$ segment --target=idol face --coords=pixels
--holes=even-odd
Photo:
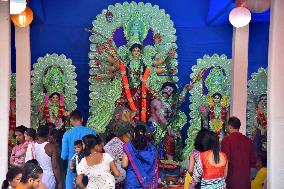
[[[259,103],[261,106],[266,107],[267,105],[267,96],[264,95],[260,97]]]
[[[217,95],[216,94],[213,98],[214,103],[220,103],[221,100],[219,96]]]
[[[139,58],[141,54],[141,49],[140,49],[137,47],[135,47],[131,52],[132,56],[135,58]]]
[[[54,103],[60,102],[59,101],[59,99],[60,97],[56,95],[54,95],[51,97],[51,101]]]
[[[155,34],[154,39],[155,44],[160,44],[162,42],[162,38],[160,34]]]
[[[167,86],[163,89],[162,93],[163,97],[167,97],[166,98],[170,97],[173,93],[174,89],[170,86]]]
[[[111,23],[113,20],[113,16],[112,15],[108,15],[107,17],[106,15],[106,19],[108,23]]]

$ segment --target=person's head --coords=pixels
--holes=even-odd
[[[21,125],[15,128],[15,136],[18,144],[23,144],[25,142],[25,138],[24,134],[27,129],[28,128],[22,125]]]
[[[256,164],[256,168],[259,169],[260,169],[267,166],[267,157],[265,153],[259,153],[258,155],[257,153]]]
[[[131,53],[134,58],[139,58],[142,52],[142,46],[143,45],[139,44],[136,43],[132,45],[129,50],[130,50]]]
[[[70,117],[70,122],[72,126],[78,126],[82,125],[83,121],[83,117],[81,113],[77,110],[75,110],[71,112]]]
[[[37,130],[37,137],[40,138],[44,139],[48,139],[49,133],[49,128],[43,125],[42,125],[38,127]]]
[[[25,138],[25,141],[29,142],[34,141],[35,141],[36,137],[36,130],[32,128],[28,128],[25,132],[24,134]]]
[[[6,189],[10,186],[12,186],[12,188],[15,188],[17,184],[19,184],[21,180],[22,176],[22,169],[18,167],[13,167],[15,168],[10,168],[7,173],[6,176],[6,180],[4,180],[2,185],[2,189]]]
[[[84,153],[86,154],[89,152],[86,152],[86,147],[88,144],[91,138],[95,137],[94,136],[93,134],[89,134],[84,136],[83,135],[82,140]]]
[[[34,164],[39,165],[38,161],[35,159],[30,159],[32,160],[28,160],[26,163],[26,164],[30,163]]]
[[[234,132],[240,131],[239,130],[241,126],[241,124],[240,120],[236,117],[230,117],[227,124],[227,129],[229,133],[230,134]]]
[[[162,86],[162,93],[163,97],[166,97],[167,98],[173,95],[174,96],[177,92],[177,87],[175,83],[171,82],[165,82]]]
[[[47,127],[51,130],[51,129],[55,129],[55,124],[51,122],[48,122],[44,125]]]
[[[55,103],[59,102],[60,96],[61,95],[57,92],[52,93],[49,97],[49,101],[50,100],[54,103]]]
[[[118,137],[125,143],[129,142],[131,138],[131,135],[133,127],[130,123],[122,121],[121,122],[117,122],[117,127],[118,125],[116,132],[114,134]]]
[[[122,120],[122,115],[126,113],[130,112],[130,109],[124,106],[117,106],[114,111],[113,116],[113,121]]]
[[[205,146],[206,146],[204,142],[205,142],[204,139],[206,135],[209,131],[210,130],[205,129],[201,129],[197,134],[196,138],[195,139],[194,144],[195,150],[197,150],[201,152],[205,151]]]
[[[148,139],[147,141],[146,131],[147,133],[145,125],[141,124],[138,124],[134,129],[133,138],[131,142],[135,148],[135,149],[140,150],[142,150],[146,148],[147,147],[147,143]]]
[[[100,139],[99,135],[95,135],[89,134],[91,135],[85,135],[87,136],[83,137],[83,141],[85,149],[84,148],[85,154],[86,156],[90,155],[93,152],[102,152],[103,150],[103,144],[101,138]]]
[[[51,129],[49,130],[48,141],[52,143],[56,143],[57,140],[56,139],[57,134],[58,130],[56,129]]]
[[[268,106],[267,105],[267,94],[262,94],[259,96],[258,103],[258,104],[264,107]]]
[[[66,131],[63,129],[58,129],[56,132],[55,139],[57,144],[61,147],[62,145],[62,140],[63,136]]]
[[[220,148],[219,139],[218,135],[214,132],[213,131],[209,131],[205,133],[204,140],[204,144],[205,146],[204,151],[211,150],[213,151],[214,157],[214,161],[217,165],[220,161],[219,152],[220,152]]]
[[[222,95],[221,94],[217,92],[218,93],[214,93],[212,96],[214,104],[215,103],[220,103],[221,99],[222,99]]]
[[[77,155],[81,154],[83,150],[83,144],[82,140],[76,140],[74,143],[74,148]]]
[[[23,172],[21,182],[29,189],[36,189],[38,188],[42,177],[43,171],[41,167],[40,167],[38,163],[29,161],[24,165],[23,170]]]

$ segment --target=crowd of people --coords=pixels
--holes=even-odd
[[[67,131],[55,129],[53,123],[48,123],[43,126],[39,126],[36,130],[22,126],[16,127],[15,132],[17,143],[13,148],[10,157],[10,167],[7,173],[6,178],[2,185],[2,189],[64,189],[85,189],[111,189],[118,188],[135,189],[158,188],[159,180],[159,164],[158,153],[149,136],[150,130],[148,126],[142,123],[138,123],[134,126],[127,122],[117,121],[117,130],[104,140],[93,130],[82,125],[83,121],[82,115],[77,111],[73,111],[70,115],[70,122],[74,128]],[[206,129],[201,129],[197,135],[194,144],[195,148],[190,157],[185,181],[185,188],[196,189],[200,188],[203,189],[260,189],[265,188],[267,168],[266,167],[266,158],[265,154],[256,154],[253,143],[250,139],[239,132],[241,125],[240,119],[232,117],[228,120],[227,129],[228,135],[220,142],[218,134]],[[257,171],[253,174],[253,169]]]

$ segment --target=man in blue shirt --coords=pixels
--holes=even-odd
[[[74,146],[74,142],[78,140],[82,140],[82,137],[89,134],[95,134],[97,133],[93,130],[84,126],[82,126],[83,120],[83,118],[80,112],[75,110],[70,115],[70,122],[73,127],[71,130],[66,131],[64,135],[63,134],[62,145],[61,158],[64,160],[68,160],[68,165],[66,179],[66,189],[71,189],[72,187],[72,183],[74,179],[74,175],[70,168],[70,161],[75,153]]]

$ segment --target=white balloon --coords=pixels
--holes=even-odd
[[[26,0],[11,0],[10,3],[10,14],[19,14],[25,10],[26,8]]]
[[[237,28],[243,27],[247,25],[247,23],[248,25],[251,19],[251,14],[249,10],[247,8],[243,7],[237,7],[235,8],[230,12],[229,16],[229,20],[232,25]]]

